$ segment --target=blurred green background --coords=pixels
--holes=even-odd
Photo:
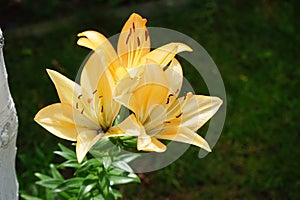
[[[230,0],[226,1],[216,0],[185,0],[148,1],[126,0],[72,0],[66,1],[52,0],[48,1],[32,0],[6,0],[0,4],[0,25],[4,33],[5,41],[4,53],[11,91],[17,108],[20,126],[18,136],[17,172],[21,191],[31,194],[42,194],[42,189],[34,185],[35,179],[34,172],[46,172],[51,162],[60,162],[53,152],[58,149],[57,142],[70,144],[45,131],[32,120],[34,116],[41,107],[58,101],[55,89],[45,72],[46,68],[55,69],[73,80],[83,60],[89,51],[76,45],[77,33],[90,29],[97,30],[109,37],[119,32],[123,24],[132,12],[136,12],[148,19],[148,26],[164,27],[179,31],[197,40],[208,52],[216,63],[223,78],[227,93],[228,109],[225,125],[221,136],[212,153],[202,159],[198,159],[198,148],[192,147],[178,160],[162,170],[141,175],[142,184],[132,184],[120,187],[125,199],[241,199],[300,199],[300,126],[299,117],[300,107],[299,102],[300,74],[299,47],[300,43],[299,30],[299,3],[295,0],[260,0],[248,1]],[[184,72],[199,93],[208,91],[187,65]]]

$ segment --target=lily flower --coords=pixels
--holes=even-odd
[[[145,71],[141,77],[134,79],[129,77],[122,80],[118,84],[114,93],[114,99],[130,109],[134,114],[131,115],[123,122],[113,128],[115,132],[122,132],[129,136],[137,136],[137,150],[161,152],[166,151],[166,145],[159,141],[159,139],[176,141],[195,145],[204,149],[210,152],[211,150],[208,144],[196,131],[202,126],[215,114],[223,101],[217,97],[198,95],[194,95],[190,92],[181,97],[178,97],[182,84],[183,76],[181,67],[178,61],[174,58],[166,69],[154,64],[147,64],[144,69]],[[127,87],[130,85],[135,85],[132,87]],[[127,127],[131,127],[130,131]]]
[[[139,14],[133,13],[124,25],[122,30],[120,34],[117,46],[117,53],[111,44],[105,36],[98,32],[89,30],[78,34],[79,38],[76,44],[95,50],[100,49],[104,51],[109,61],[109,64],[113,66],[112,69],[116,81],[120,80],[124,75],[127,71],[131,77],[138,75],[142,72],[141,66],[149,62],[153,62],[163,67],[167,65],[175,56],[177,54],[184,51],[193,51],[190,47],[182,43],[176,42],[170,43],[156,49],[150,52],[150,41],[149,32],[146,26],[147,19],[142,18]]]
[[[61,103],[55,103],[40,110],[36,115],[34,119],[37,123],[56,136],[71,141],[76,141],[76,152],[79,164],[93,145],[100,139],[109,135],[113,135],[111,131],[111,127],[115,118],[118,113],[120,108],[120,104],[112,100],[112,92],[115,86],[113,78],[109,70],[106,70],[107,66],[105,56],[101,49],[93,53],[86,63],[81,74],[80,85],[57,72],[49,69],[47,71],[56,88]]]

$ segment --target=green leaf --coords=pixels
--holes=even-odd
[[[58,186],[56,187],[54,191],[56,192],[60,192],[72,189],[78,189],[78,191],[81,186],[85,178],[80,177],[76,177],[74,178],[73,178],[66,180]]]
[[[21,194],[21,197],[26,200],[43,200],[43,199],[32,196],[31,195]]]
[[[87,179],[89,180],[85,180],[80,188],[78,195],[78,199],[80,200],[83,199],[83,200],[88,198],[91,194],[90,192],[93,190],[98,183],[97,183],[98,181],[94,179]],[[97,195],[101,193],[99,191],[98,194],[94,194],[92,195]]]
[[[141,155],[137,153],[129,153],[127,154],[122,154],[118,156],[118,159],[123,161],[127,163],[128,163],[137,158]]]
[[[130,177],[126,176],[128,177],[119,176],[111,175],[110,177],[109,175],[110,184],[113,185],[118,185],[125,184],[133,182],[140,182],[139,178],[137,176],[135,177]]]
[[[63,181],[63,178],[59,171],[57,170],[54,164],[50,164],[50,167],[51,173],[53,177],[54,178],[58,179],[62,179]]]
[[[115,189],[111,189],[111,193],[112,193],[115,199],[122,198],[122,195],[120,191],[119,193],[119,191]]]
[[[67,160],[77,160],[76,156],[77,155],[73,153],[75,152],[69,153],[71,152],[56,151],[54,151],[54,153],[66,159]]]
[[[104,168],[107,169],[108,169],[112,162],[111,157],[106,156],[108,157],[103,157],[102,159]]]
[[[39,173],[38,173],[33,174],[41,180],[50,179],[52,178],[50,176]]]
[[[52,179],[46,179],[39,181],[36,182],[36,184],[40,185],[47,188],[54,189],[59,185],[63,183],[63,180],[59,179],[54,179],[54,178]]]
[[[132,168],[125,162],[123,161],[117,161],[112,163],[113,166],[123,170],[127,172],[133,172]]]
[[[80,165],[77,160],[68,160],[64,162],[59,165],[58,164],[58,168],[64,168],[68,167],[77,169],[78,167],[79,169]]]

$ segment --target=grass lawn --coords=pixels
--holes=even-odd
[[[282,1],[251,1],[243,2],[235,0],[224,1],[192,1],[178,6],[173,0],[158,7],[156,2],[137,7],[134,2],[113,5],[94,0],[93,4],[73,0],[71,6],[53,1],[53,4],[43,5],[37,2],[31,4],[27,1],[20,1],[16,8],[11,6],[4,10],[7,21],[0,21],[6,41],[4,50],[11,91],[17,108],[19,119],[17,170],[21,191],[33,194],[41,193],[41,189],[34,185],[36,179],[33,174],[38,171],[47,172],[50,162],[59,162],[58,158],[54,156],[53,151],[58,149],[57,142],[69,144],[69,142],[61,140],[45,131],[32,120],[34,116],[41,107],[58,101],[55,89],[47,75],[45,69],[50,68],[56,70],[74,80],[81,63],[89,51],[76,45],[76,34],[87,29],[96,29],[108,36],[118,33],[131,12],[139,13],[148,19],[148,26],[164,27],[176,30],[188,35],[200,43],[208,52],[217,64],[226,88],[227,98],[227,115],[224,129],[220,138],[212,153],[202,159],[198,159],[198,148],[192,147],[177,161],[160,171],[143,174],[142,184],[132,184],[120,187],[125,199],[274,199],[300,199],[300,193],[300,128],[299,117],[300,107],[299,100],[300,74],[299,47],[300,43],[299,24],[298,2],[290,0]],[[188,67],[183,66],[186,76],[200,94],[208,91]],[[13,9],[24,17],[10,18],[8,10]]]

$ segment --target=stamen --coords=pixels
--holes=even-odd
[[[84,111],[84,107],[81,112],[82,115]]]
[[[135,33],[135,26],[134,21],[132,25],[133,25],[133,30]]]
[[[181,112],[180,114],[175,117],[178,118],[184,113]]]
[[[103,105],[101,108],[101,112],[103,112]]]
[[[103,97],[102,95],[99,95],[99,99]]]
[[[179,90],[178,88],[175,92],[175,94],[179,92]]]
[[[163,66],[163,71],[166,71],[169,67],[172,61],[170,61],[164,68]]]
[[[138,36],[137,38],[137,43],[139,47],[140,45],[140,40]]]
[[[76,109],[78,109],[78,102],[76,102]]]
[[[166,121],[163,123],[172,123],[170,121]]]
[[[166,104],[169,104],[170,100],[170,97],[175,96],[173,94],[169,94],[167,100]]]
[[[147,41],[149,34],[148,30],[145,30],[145,41]]]
[[[129,40],[130,37],[132,33],[132,29],[130,27],[130,31],[127,37],[126,42],[126,46],[128,44]]]
[[[78,97],[79,100],[83,95],[81,93]]]
[[[186,100],[187,94],[186,92],[184,95],[184,100]]]
[[[94,90],[92,94],[94,94],[98,91],[96,89],[95,92]]]
[[[166,71],[168,69],[169,65],[168,65],[164,67],[163,66],[163,71]]]

